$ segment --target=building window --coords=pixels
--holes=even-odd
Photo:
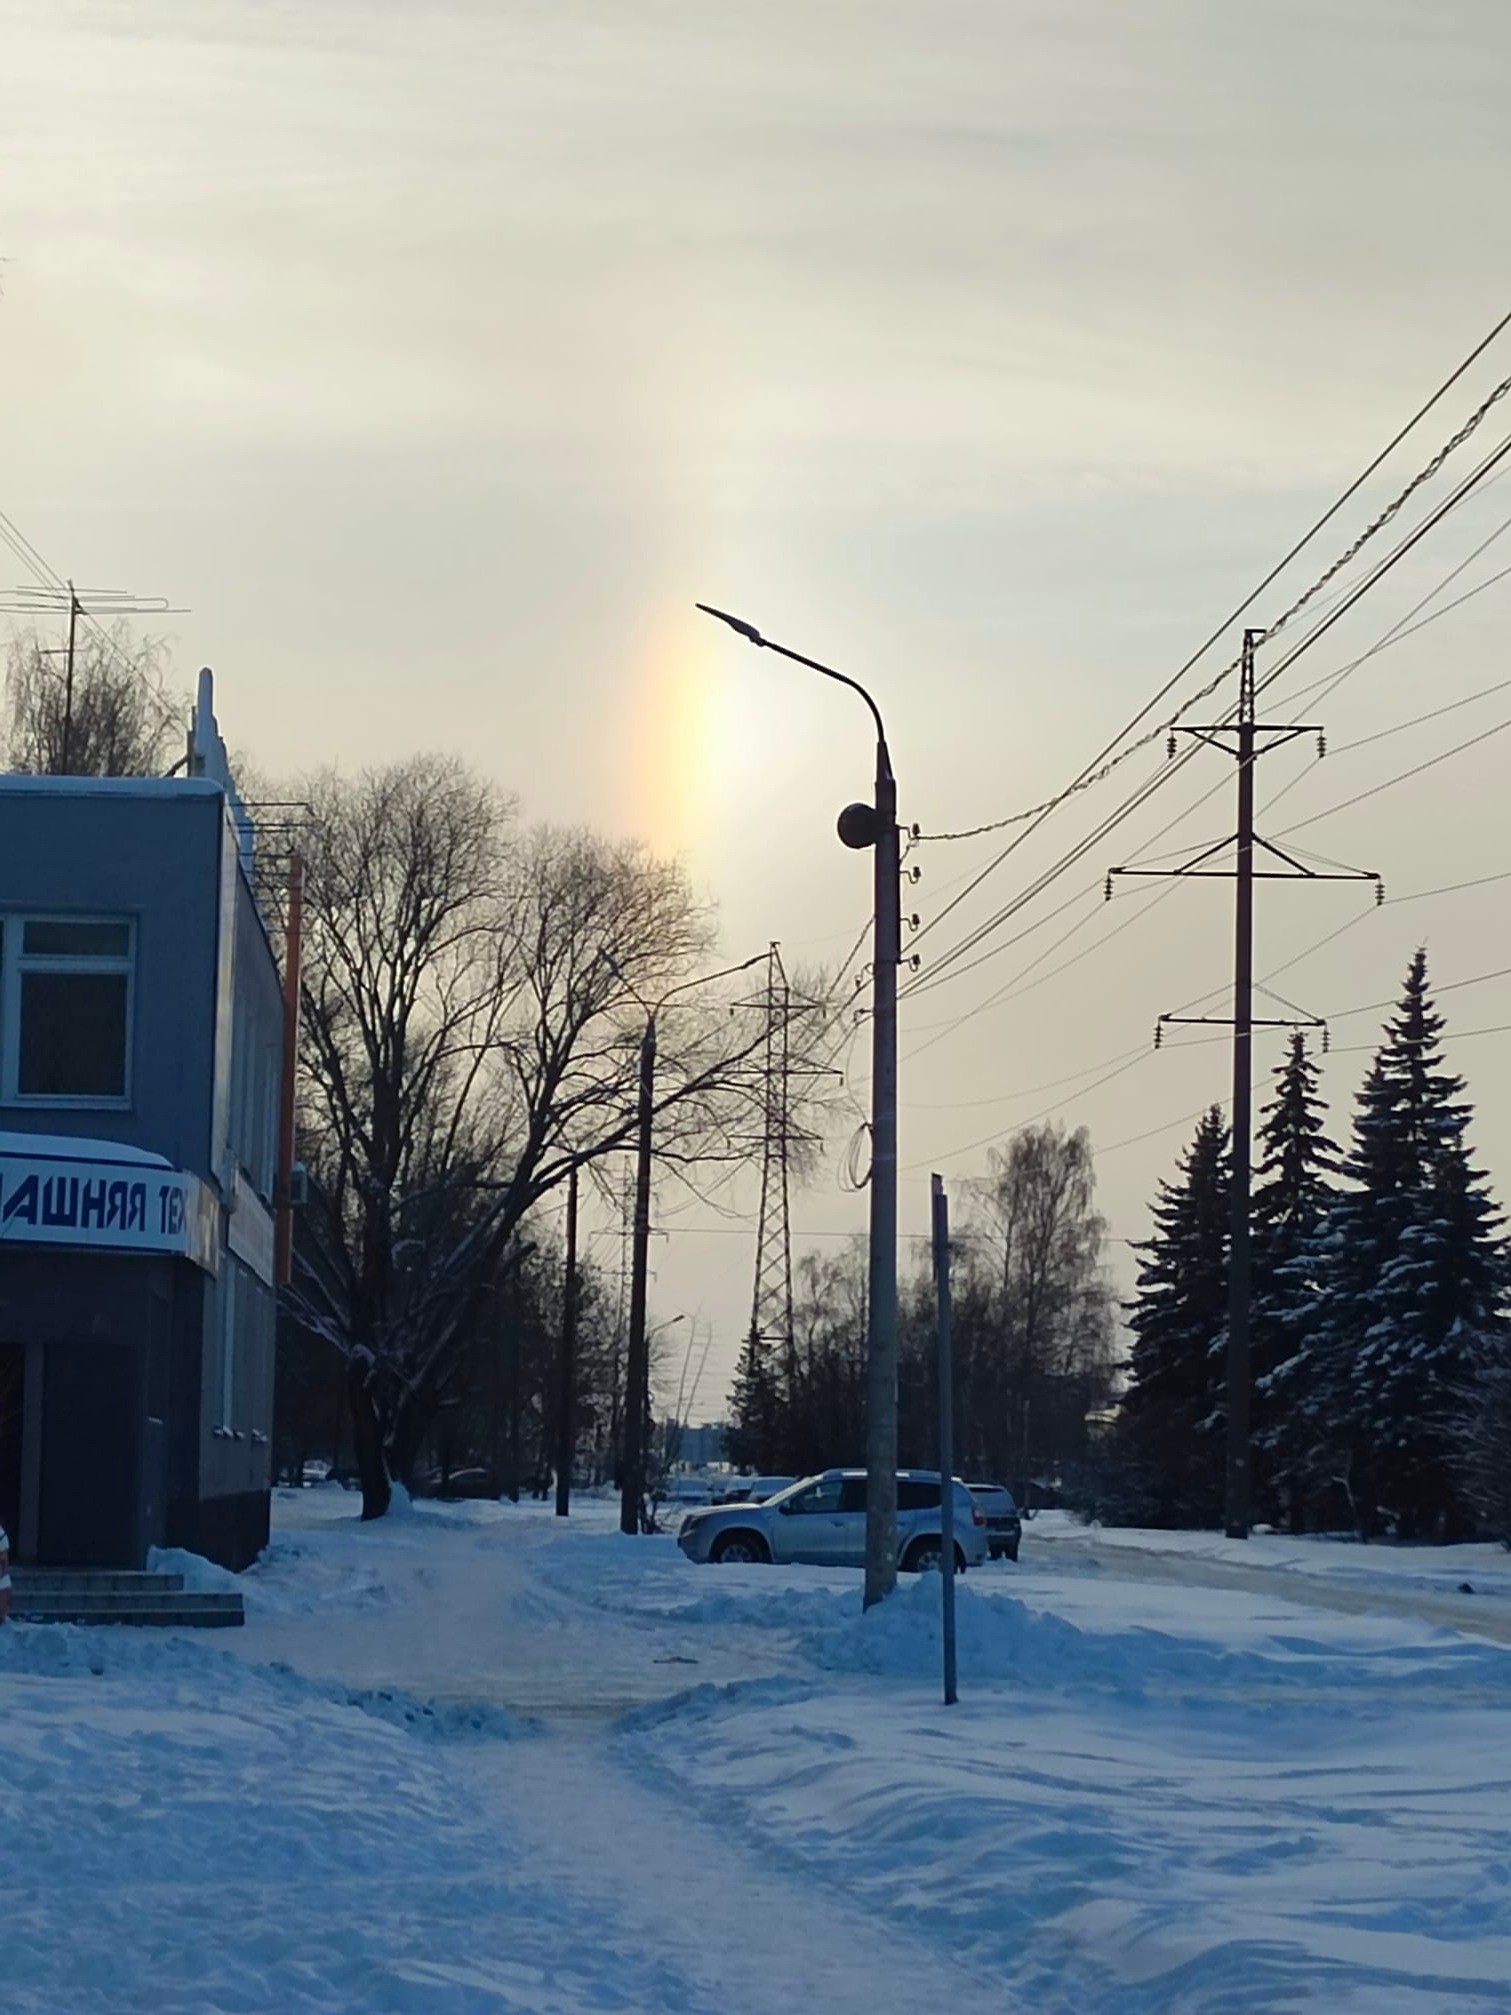
[[[124,920],[12,917],[3,926],[4,1009],[2,1054],[4,1095],[11,1101],[125,1103],[129,1094],[128,1068],[133,940],[131,923]]]

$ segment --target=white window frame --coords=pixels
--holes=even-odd
[[[125,1110],[131,1108],[137,938],[135,918],[119,914],[83,914],[38,910],[0,915],[0,1103],[31,1109],[86,1109]],[[126,987],[123,1070],[123,1088],[120,1094],[24,1093],[19,1088],[23,976],[30,973],[125,975]],[[127,932],[127,951],[119,955],[72,956],[54,953],[26,953],[24,949],[26,924],[99,925],[124,926]]]

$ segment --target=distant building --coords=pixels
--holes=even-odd
[[[683,1425],[676,1432],[676,1459],[678,1466],[699,1469],[725,1462],[725,1428],[724,1424],[704,1424],[699,1426]]]
[[[250,883],[251,829],[226,770],[204,678],[188,777],[152,780],[0,776],[0,1517],[22,1562],[140,1567],[151,1544],[181,1545],[241,1567],[265,1545],[268,1527],[274,1333],[274,1205],[283,1019],[281,978]]]

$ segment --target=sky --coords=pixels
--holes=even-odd
[[[721,917],[721,956],[743,959],[777,938],[794,966],[841,958],[867,917],[869,861],[834,840],[834,813],[869,787],[870,727],[852,697],[713,628],[692,607],[709,600],[867,681],[886,711],[904,821],[947,832],[1000,818],[1058,792],[1189,656],[1501,314],[1511,22],[1499,0],[1261,0],[1243,9],[1212,0],[636,0],[6,0],[0,34],[0,505],[60,573],[169,598],[176,669],[213,665],[224,731],[267,774],[456,750],[520,796],[526,817],[590,823],[677,855]],[[960,1191],[1016,1126],[1044,1114],[1091,1129],[1118,1284],[1199,1107],[1229,1089],[1223,1043],[1148,1050],[1156,1015],[1221,987],[1231,959],[1228,886],[1161,883],[1098,910],[1106,868],[1226,832],[1232,777],[1205,755],[982,948],[994,956],[903,1006],[902,1226],[924,1232],[931,1167]],[[1503,797],[1508,733],[1312,825],[1295,841],[1385,876],[1389,904],[1342,885],[1260,889],[1257,969],[1307,1012],[1333,1016],[1327,1087],[1345,1121],[1381,1012],[1424,940],[1479,1116],[1474,1143],[1506,1193],[1511,1170],[1511,979],[1456,986],[1496,967],[1511,881],[1409,902],[1394,899],[1511,869]],[[1368,660],[1324,699],[1328,760],[1303,743],[1268,760],[1259,788],[1278,832],[1496,725],[1510,582]],[[715,1412],[749,1315],[754,1233],[663,1191],[653,1312],[712,1339],[695,1412]],[[933,931],[929,923],[1012,834],[917,848],[920,971],[1083,839],[1163,759],[1158,748],[1060,810]],[[1274,704],[1356,659],[1498,527],[1511,490],[1487,487],[1278,683]],[[1511,365],[1505,336],[1252,613],[1268,622],[1341,551]],[[830,1248],[865,1219],[831,1164],[792,1204],[798,1247]],[[1468,565],[1434,609],[1511,561],[1511,539]],[[1354,749],[1351,745],[1460,699],[1457,712]],[[1505,436],[1501,407],[1451,466]],[[749,1215],[755,1184],[733,1184],[725,1207]]]

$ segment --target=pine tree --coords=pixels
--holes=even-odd
[[[1317,1304],[1305,1261],[1336,1190],[1331,1179],[1341,1164],[1339,1151],[1324,1129],[1325,1106],[1318,1090],[1320,1070],[1301,1030],[1295,1030],[1285,1060],[1275,1069],[1275,1090],[1260,1119],[1258,1177],[1252,1199],[1253,1296],[1252,1305],[1253,1434],[1256,1497],[1264,1516],[1274,1519],[1284,1506],[1295,1517],[1311,1439],[1305,1414],[1286,1368],[1304,1344]]]
[[[1424,950],[1412,959],[1400,1005],[1358,1097],[1353,1145],[1344,1170],[1352,1185],[1328,1209],[1307,1262],[1320,1296],[1314,1333],[1297,1357],[1307,1388],[1307,1407],[1329,1456],[1329,1470],[1347,1492],[1359,1530],[1367,1535],[1388,1521],[1402,1537],[1452,1536],[1470,1528],[1454,1442],[1454,1416],[1463,1392],[1485,1366],[1504,1361],[1507,1348],[1507,1261],[1499,1212],[1465,1146],[1471,1108],[1462,1100],[1463,1080],[1445,1070],[1439,1041],[1445,1024],[1430,1000]]]
[[[725,1436],[727,1458],[737,1468],[772,1474],[777,1467],[786,1424],[781,1381],[770,1343],[752,1332],[742,1348],[730,1390],[730,1423]]]
[[[1155,1233],[1139,1250],[1143,1256],[1136,1298],[1127,1311],[1134,1339],[1128,1365],[1129,1383],[1120,1411],[1118,1445],[1131,1495],[1129,1514],[1148,1524],[1187,1525],[1217,1522],[1222,1500],[1223,1344],[1225,1338],[1231,1165],[1229,1130],[1215,1106],[1202,1119],[1174,1184],[1165,1184],[1154,1207]]]

